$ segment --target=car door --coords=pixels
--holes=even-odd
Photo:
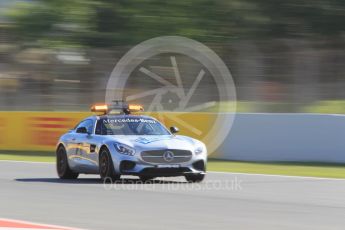
[[[85,164],[85,160],[83,158],[83,151],[81,143],[82,137],[88,135],[87,132],[81,132],[81,129],[84,128],[87,130],[87,126],[91,123],[92,123],[92,120],[88,119],[81,121],[75,128],[71,137],[69,141],[68,153],[71,165],[72,168],[76,170],[80,171],[81,167],[81,166]]]
[[[88,119],[83,122],[81,127],[87,128],[86,129],[87,133],[76,133],[76,142],[78,146],[76,153],[76,158],[80,159],[79,160],[81,169],[80,170],[86,173],[94,173],[96,169],[97,171],[98,165],[96,159],[96,145],[94,131],[95,121],[91,119]]]
[[[76,158],[77,154],[79,150],[79,145],[76,140],[77,133],[77,129],[81,127],[85,126],[85,121],[81,121],[80,123],[75,126],[73,130],[70,130],[65,140],[67,155],[68,155],[69,163],[71,168],[77,170],[80,163],[78,158]]]

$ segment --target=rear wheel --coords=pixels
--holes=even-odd
[[[62,146],[60,146],[57,151],[56,154],[56,167],[58,175],[60,179],[75,179],[80,175],[77,173],[72,171],[69,166],[66,152],[65,148]]]
[[[100,175],[101,179],[105,182],[114,182],[119,179],[120,179],[120,175],[118,174],[116,174],[111,156],[109,150],[106,148],[102,148],[100,154],[99,163],[99,167]]]

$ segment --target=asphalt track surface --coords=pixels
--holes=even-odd
[[[248,229],[252,230],[303,229],[345,229],[345,180],[323,179],[219,173],[209,173],[205,181],[200,184],[186,184],[182,178],[159,179],[147,184],[132,185],[139,182],[133,177],[121,181],[117,184],[104,186],[96,176],[83,176],[78,180],[66,181],[57,179],[54,164],[12,162],[0,161],[0,218],[8,218],[87,229],[195,229],[199,230],[204,229]]]

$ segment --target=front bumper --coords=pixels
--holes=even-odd
[[[206,168],[207,160],[200,157],[193,157],[190,161],[178,164],[153,164],[142,161],[140,158],[130,157],[129,156],[123,157],[121,155],[121,158],[117,160],[114,160],[114,164],[116,173],[123,175],[149,176],[152,177],[163,177],[182,176],[188,174],[205,174]]]
[[[196,154],[190,149],[171,149],[149,150],[142,150],[140,153],[139,151],[133,156],[124,155],[119,153],[111,146],[110,150],[112,157],[115,173],[122,175],[132,175],[143,176],[158,177],[181,176],[188,174],[205,174],[207,161],[207,152]],[[174,160],[168,162],[162,160],[158,161],[148,157],[154,156],[156,160],[157,155],[161,157],[161,153],[168,151],[173,151],[174,155]],[[189,151],[188,155],[185,154]],[[159,151],[158,153],[154,151]]]
[[[136,162],[126,160],[119,163],[119,170],[121,175],[132,175],[145,176],[160,177],[181,176],[187,174],[205,174],[205,168],[206,162],[202,160],[198,160],[189,165],[160,165],[144,164]]]

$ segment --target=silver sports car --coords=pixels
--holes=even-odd
[[[97,105],[92,108],[92,111],[104,113],[100,115],[91,116],[83,120],[72,130],[61,136],[57,145],[56,155],[57,159],[56,163],[58,176],[63,179],[76,179],[80,173],[89,174],[99,174],[103,180],[115,180],[119,179],[121,175],[134,175],[139,176],[141,180],[148,180],[158,177],[185,176],[186,180],[192,182],[199,182],[203,180],[206,172],[207,154],[207,150],[204,143],[186,136],[176,135],[178,129],[172,126],[169,130],[153,117],[132,114],[137,112],[143,108],[137,105],[117,104],[112,105]]]

